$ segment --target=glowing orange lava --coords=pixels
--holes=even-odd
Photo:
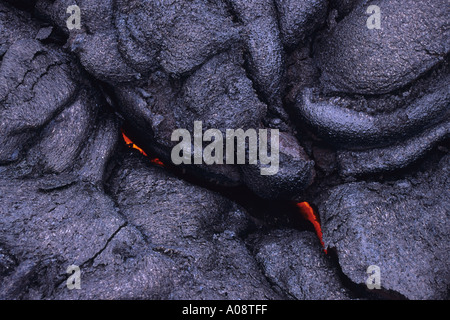
[[[317,216],[313,209],[308,202],[302,202],[296,204],[299,209],[302,216],[302,217],[311,222],[314,227],[314,228],[322,246],[324,248],[324,252],[327,254],[323,240],[323,235],[319,221]]]
[[[137,150],[142,154],[150,159],[151,162],[156,165],[164,167],[164,164],[157,158],[152,158],[148,157],[147,153],[142,149],[132,142],[132,140],[126,136],[126,135],[122,130],[122,135],[125,142],[129,147]]]
[[[308,202],[302,202],[296,204],[303,218],[311,222],[314,228],[322,246],[324,248],[324,252],[327,254],[323,240],[323,236],[320,223],[316,214],[313,209]],[[142,154],[148,158],[149,158],[152,163],[160,166],[164,167],[164,164],[157,158],[150,158],[145,151],[132,142],[132,140],[126,136],[126,135],[122,130],[122,135],[125,142],[129,147],[138,150]]]

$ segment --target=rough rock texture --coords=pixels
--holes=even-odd
[[[171,133],[178,128],[186,129],[193,133],[193,121],[204,121],[204,131],[211,128],[220,130],[275,127],[290,134],[292,130],[286,124],[288,117],[284,109],[282,98],[285,86],[284,79],[284,53],[277,20],[277,11],[273,1],[206,1],[183,1],[163,2],[139,1],[125,2],[119,1],[115,7],[112,1],[80,1],[79,5],[83,13],[82,29],[70,32],[68,42],[72,51],[76,53],[85,69],[97,78],[111,85],[110,92],[117,101],[117,108],[127,122],[128,130],[144,149],[169,162],[172,148],[177,144],[171,141]],[[184,166],[180,169],[200,179],[222,185],[239,185],[246,182],[236,166],[207,166],[197,165]],[[270,186],[279,194],[285,194],[292,198],[296,197],[312,182],[302,177],[314,175],[309,159],[297,158],[304,171],[294,170],[288,166],[284,171],[290,175],[282,184]],[[66,1],[60,0],[52,2],[41,0],[36,5],[37,11],[64,29],[66,23],[60,17],[65,15]],[[258,187],[266,187],[267,181]]]
[[[447,26],[448,12],[446,0],[433,1],[396,0],[376,1],[362,1],[318,43],[318,65],[322,72],[321,81],[328,91],[368,94],[386,93],[398,89],[412,81],[443,60],[450,50],[450,34]],[[374,3],[381,8],[381,29],[370,29],[365,26],[370,15],[366,13],[367,8]]]
[[[114,173],[110,186],[112,195],[129,224],[140,230],[154,251],[169,257],[177,265],[178,283],[170,297],[189,299],[195,298],[214,299],[267,299],[280,297],[275,294],[259,271],[256,263],[243,242],[242,236],[248,233],[251,224],[243,209],[226,199],[209,191],[189,184],[169,175],[163,169],[156,167],[149,167],[141,157],[126,157],[118,172]]]
[[[119,0],[0,0],[0,299],[364,299],[381,298],[448,299],[449,274],[448,195],[449,158],[448,153],[449,119],[448,11],[444,1],[264,0],[123,1]],[[280,170],[276,176],[261,176],[262,165],[189,165],[177,167],[171,164],[172,132],[179,127],[193,132],[193,121],[203,121],[203,129],[280,129]],[[322,225],[328,256],[296,205],[298,201],[309,201]],[[164,161],[163,169],[121,142],[121,129],[148,154]],[[368,290],[365,285],[368,265],[380,266],[382,290]],[[366,25],[368,5],[381,6],[382,30],[369,30]],[[67,30],[67,7],[76,3],[81,9],[81,30]],[[81,267],[81,290],[67,289],[69,265]]]
[[[311,185],[315,179],[314,165],[314,161],[311,161],[294,136],[285,133],[280,133],[279,142],[280,149],[279,156],[280,168],[276,175],[261,175],[261,168],[266,167],[260,164],[243,166],[240,167],[243,180],[250,190],[262,198],[271,199],[289,200],[298,196],[298,190],[303,190],[305,185]]]
[[[270,287],[260,272],[256,263],[240,237],[248,230],[249,221],[243,210],[228,200],[207,190],[191,185],[167,174],[163,169],[148,165],[146,159],[129,152],[119,160],[123,164],[112,176],[109,186],[113,198],[124,222],[122,226],[108,242],[100,254],[94,257],[83,273],[85,289],[71,292],[66,289],[64,284],[58,288],[55,297],[60,298],[93,298],[97,296],[105,298],[214,299],[268,299],[281,298]],[[107,286],[98,286],[106,282]]]
[[[421,134],[404,142],[398,143],[386,148],[375,148],[365,151],[342,151],[338,152],[337,160],[340,172],[344,176],[355,176],[367,174],[373,174],[387,172],[392,172],[396,170],[404,168],[422,158],[436,145],[450,136],[450,123],[447,122],[426,130]]]
[[[3,173],[0,184],[1,194],[1,220],[0,241],[2,248],[12,256],[17,266],[2,276],[2,298],[12,298],[33,299],[50,298],[56,286],[64,280],[65,269],[70,265],[74,264],[83,267],[92,259],[103,250],[115,233],[122,228],[125,223],[115,210],[113,202],[102,192],[90,184],[72,181],[63,181],[55,185],[57,178],[29,179],[20,178],[12,179]]]
[[[336,251],[342,271],[355,283],[364,284],[368,277],[366,273],[368,266],[375,265],[381,268],[381,290],[397,292],[409,299],[444,299],[448,298],[449,260],[449,223],[450,204],[448,195],[449,183],[449,158],[447,154],[440,162],[428,164],[428,168],[422,170],[415,174],[410,174],[401,179],[382,183],[376,182],[358,182],[342,185],[330,190],[330,194],[320,206],[323,234],[325,246]]]
[[[327,13],[327,8],[328,6],[327,1],[321,0],[298,1],[294,0],[275,0],[276,5],[280,16],[280,26],[283,44],[286,46],[290,47],[294,46],[303,41],[324,23]]]
[[[364,112],[353,111],[341,106],[322,103],[311,103],[312,94],[310,89],[303,94],[303,101],[299,103],[301,115],[320,133],[329,139],[347,148],[370,147],[388,145],[393,142],[409,137],[438,122],[444,121],[448,120],[450,98],[448,81],[445,81],[445,85],[440,87],[434,92],[419,99],[405,108],[402,108],[390,113],[382,113],[378,115],[371,116]]]
[[[332,144],[331,148],[337,150],[337,169],[342,177],[359,177],[407,168],[422,158],[440,142],[448,139],[449,107],[448,94],[448,57],[449,36],[445,18],[449,14],[444,3],[391,1],[382,2],[360,1],[331,1],[327,27],[317,33],[312,59],[300,50],[294,52],[298,60],[290,62],[289,75],[289,94],[286,99],[293,104],[293,112],[298,128],[306,126],[317,138]],[[365,26],[369,15],[366,11],[370,4],[381,7],[381,29],[370,29]]]
[[[329,0],[330,4],[331,8],[332,8],[338,12],[338,17],[342,18],[343,17],[349,13],[357,4],[361,0]]]
[[[279,27],[277,22],[276,9],[274,2],[270,0],[257,0],[253,1],[237,0],[228,0],[237,16],[242,23],[245,31],[244,40],[245,46],[248,51],[248,56],[249,72],[257,88],[269,105],[269,108],[286,120],[287,115],[283,109],[281,100],[281,96],[284,86],[283,80],[284,64],[284,59]]]
[[[59,174],[76,175],[80,179],[98,183],[102,181],[105,168],[117,140],[119,122],[111,114],[106,112],[107,106],[98,88],[83,76],[83,72],[73,58],[51,43],[46,44],[45,39],[39,40],[33,39],[43,29],[37,24],[29,23],[28,27],[29,31],[23,31],[28,18],[10,9],[16,16],[10,14],[8,23],[2,33],[2,41],[5,52],[1,60],[0,71],[1,119],[0,126],[2,130],[0,153],[0,164],[18,164],[23,171],[19,173],[37,177],[41,174]],[[8,9],[1,4],[2,12]],[[91,152],[95,149],[96,153]]]
[[[283,229],[273,231],[267,235],[263,235],[258,240],[255,246],[256,257],[257,261],[261,264],[265,274],[271,282],[278,285],[293,298],[303,300],[331,300],[350,299],[349,293],[340,282],[338,272],[334,267],[330,259],[324,254],[316,235],[310,232],[300,232],[293,230],[284,230]]]

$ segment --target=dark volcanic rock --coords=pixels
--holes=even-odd
[[[67,267],[72,264],[83,266],[103,250],[109,240],[125,223],[115,210],[113,202],[100,191],[88,184],[71,181],[63,181],[56,185],[56,178],[32,179],[11,179],[3,173],[0,182],[0,212],[1,216],[0,245],[14,257],[18,264],[17,268],[7,277],[2,279],[2,298],[7,299],[15,298],[38,299],[48,297],[52,294],[53,288],[64,279],[63,275]]]
[[[315,176],[314,165],[314,161],[310,160],[308,156],[298,142],[296,138],[288,134],[281,132],[279,139],[279,161],[280,165],[279,170],[276,175],[261,175],[261,169],[269,167],[262,165],[259,161],[257,165],[248,165],[240,167],[243,179],[247,187],[260,197],[268,199],[295,200],[300,196],[299,192],[304,190],[313,183]]]
[[[300,123],[305,123],[320,137],[327,141],[332,142],[339,151],[339,169],[344,176],[352,176],[392,171],[404,168],[421,158],[439,142],[449,138],[448,126],[450,122],[449,109],[450,104],[448,66],[445,65],[419,81],[410,88],[407,88],[392,96],[350,98],[341,96],[328,97],[309,88],[304,89],[298,96],[295,107]]]
[[[290,47],[294,46],[303,41],[308,37],[312,35],[319,26],[324,23],[327,13],[327,8],[328,6],[327,1],[321,0],[298,1],[296,0],[275,0],[276,5],[279,13],[279,20],[283,44]]]
[[[190,0],[155,1],[133,0],[6,0],[0,2],[0,299],[330,299],[377,298],[448,299],[449,276],[449,155],[445,142],[449,135],[448,5],[445,1],[265,0]],[[261,175],[261,161],[248,165],[171,165],[172,133],[177,129],[186,129],[192,134],[195,121],[202,121],[203,130],[280,129],[280,169],[274,177]],[[319,212],[329,255],[325,255],[315,235],[297,217],[292,201],[309,201]],[[119,142],[120,128],[147,153],[163,160],[165,168],[155,167],[148,159]],[[372,265],[380,266],[382,290],[366,290],[367,268]],[[381,7],[381,30],[367,29],[367,7],[373,3]],[[68,7],[76,3],[81,8],[81,29],[67,29]],[[81,267],[81,290],[70,290],[67,286],[69,265]]]
[[[319,205],[322,223],[323,237],[326,246],[336,251],[342,271],[355,283],[364,284],[368,277],[366,273],[368,266],[375,265],[380,267],[382,292],[396,293],[411,299],[448,299],[449,273],[449,222],[450,204],[448,196],[450,157],[444,156],[438,164],[429,164],[427,170],[405,176],[402,180],[380,183],[357,182],[339,186],[331,190],[325,201]]]
[[[113,202],[102,189],[110,156],[114,153],[119,134],[118,120],[108,112],[99,90],[82,76],[82,72],[75,60],[54,45],[33,39],[40,31],[38,24],[28,23],[27,18],[14,10],[0,4],[2,14],[10,14],[2,32],[2,44],[6,51],[1,60],[0,73],[1,81],[1,147],[2,165],[0,169],[0,245],[2,253],[0,278],[2,290],[0,298],[9,299],[23,298],[34,299],[62,297],[58,287],[68,291],[65,284],[67,266],[76,264],[89,274],[92,263],[105,257],[108,244],[126,232],[130,245],[142,240],[126,227],[127,222],[121,217]],[[112,264],[97,268],[96,282],[113,276],[122,277],[122,289],[116,290],[121,281],[107,286],[85,285],[81,297],[90,298],[166,297],[161,289],[144,294],[143,289],[148,289],[155,281],[159,287],[165,281],[157,277],[157,273],[147,276],[148,280],[133,281],[124,277],[124,270],[132,270],[132,263],[128,268],[121,262],[120,266]],[[143,259],[149,269],[164,269],[166,259],[143,247],[136,244],[137,251],[148,252]],[[138,284],[143,284],[140,292]],[[134,286],[136,291],[129,293]],[[102,274],[102,268],[108,269]]]
[[[450,137],[450,123],[447,122],[430,129],[426,130],[421,134],[404,142],[398,143],[386,148],[375,148],[364,151],[339,151],[337,158],[340,174],[344,176],[358,176],[366,174],[373,174],[387,172],[392,172],[396,170],[404,168],[422,158],[436,146],[440,142]]]
[[[170,299],[172,291],[176,288],[176,266],[173,261],[149,247],[141,233],[133,226],[125,225],[116,232],[105,245],[104,249],[91,259],[89,263],[81,268],[81,290],[68,290],[65,281],[56,288],[52,299],[72,299],[95,300],[102,299],[106,300],[117,299],[135,300],[140,299]]]
[[[218,53],[226,50],[239,39],[239,29],[233,23],[223,4],[219,2],[191,1],[118,1],[114,4],[111,0],[96,1],[92,0],[83,0],[78,4],[82,13],[81,30],[73,30],[69,33],[71,49],[78,54],[84,67],[98,78],[111,83],[121,83],[136,82],[160,68],[171,75],[180,76],[193,70]],[[47,17],[67,32],[66,23],[67,16],[66,10],[70,3],[64,0],[49,1],[39,0],[36,6],[36,11]]]
[[[264,273],[271,281],[279,286],[293,298],[303,300],[337,300],[350,298],[348,290],[341,283],[337,272],[330,259],[326,257],[316,236],[310,232],[300,232],[292,230],[277,230],[267,234],[263,235],[256,241],[255,245],[256,259],[262,265]]]
[[[218,129],[225,135],[227,129],[241,128],[245,130],[262,127],[262,120],[266,113],[267,107],[258,98],[242,66],[243,61],[238,52],[233,51],[223,53],[215,56],[199,68],[186,81],[173,85],[168,75],[162,72],[157,72],[152,75],[147,85],[137,88],[126,86],[118,88],[116,95],[121,103],[121,111],[130,124],[130,132],[134,132],[139,138],[140,145],[156,154],[169,164],[172,162],[171,155],[172,149],[178,142],[171,142],[172,133],[177,129],[187,129],[193,135],[195,121],[202,121],[203,131],[210,129]],[[241,180],[237,167],[226,165],[187,165],[182,167],[189,172],[200,178],[227,185],[239,185]]]
[[[158,63],[169,74],[181,75],[194,69],[201,65],[211,57],[220,52],[225,51],[235,42],[239,39],[239,29],[233,23],[223,4],[219,1],[196,1],[122,1],[118,3],[115,19],[115,23],[119,37],[119,49],[129,60],[133,66],[141,72],[145,72]]]
[[[364,112],[355,111],[338,105],[320,101],[312,102],[313,95],[311,90],[306,90],[297,105],[299,113],[308,123],[312,127],[327,139],[340,145],[352,149],[385,146],[397,141],[410,137],[437,123],[448,121],[449,115],[450,96],[449,91],[450,85],[447,77],[434,92],[418,99],[405,108],[400,108],[394,112],[375,115],[370,115]]]
[[[52,43],[46,44],[33,38],[39,34],[40,25],[30,22],[28,17],[0,3],[2,15],[9,10],[10,14],[1,34],[3,46],[6,50],[0,62],[0,127],[2,131],[0,138],[0,164],[20,164],[28,174],[49,173],[75,173],[86,180],[97,183],[102,181],[105,167],[117,141],[119,122],[105,111],[107,106],[98,89],[83,76],[83,72],[74,59]],[[27,23],[29,31],[24,31]],[[96,147],[96,153],[92,152]]]
[[[194,121],[203,120],[203,125],[206,130],[212,128],[221,130],[225,135],[226,129],[235,128],[241,128],[245,130],[252,128],[258,128],[262,127],[262,120],[265,115],[268,107],[260,101],[256,95],[251,82],[246,76],[245,70],[242,66],[244,62],[239,56],[232,53],[224,53],[214,57],[195,72],[183,85],[182,92],[183,105],[177,110],[175,110],[175,115],[179,128],[189,128],[193,126]]]
[[[253,1],[241,0],[228,0],[237,16],[243,25],[245,30],[244,39],[245,45],[249,55],[248,60],[250,75],[258,90],[262,95],[272,111],[277,115],[287,121],[287,116],[283,108],[281,98],[284,88],[283,75],[284,77],[284,54],[277,19],[277,13],[275,5],[272,0],[257,0]]]
[[[241,237],[247,233],[251,224],[243,210],[228,200],[207,190],[186,183],[168,174],[161,168],[148,166],[142,158],[126,156],[121,166],[110,183],[112,195],[129,224],[140,230],[153,250],[169,257],[177,266],[176,286],[171,294],[171,298],[194,299],[257,299],[280,298],[271,288],[260,272],[256,263]]]
[[[331,8],[336,9],[339,15],[339,17],[342,17],[346,15],[357,5],[360,0],[329,0]]]
[[[32,10],[37,0],[4,0],[7,2],[23,10]]]
[[[448,19],[448,3],[444,0],[429,0],[425,1],[403,0],[382,0],[375,3],[371,1],[361,1],[356,8],[319,41],[317,52],[318,65],[322,72],[321,81],[327,91],[368,94],[378,94],[390,92],[400,88],[408,84],[443,60],[450,50],[450,34],[446,26]],[[381,10],[381,30],[366,28],[366,22],[370,15],[365,12],[372,3],[378,5]]]
[[[116,107],[126,121],[127,133],[149,153],[155,154],[166,163],[172,163],[171,152],[176,143],[171,141],[172,132],[177,129],[186,129],[193,133],[194,121],[202,121],[205,129],[217,129],[224,132],[228,129],[258,129],[277,123],[274,127],[290,132],[286,124],[287,116],[283,108],[282,97],[284,90],[284,68],[283,48],[278,27],[277,12],[273,1],[226,1],[192,1],[156,2],[142,1],[118,2],[116,6],[109,1],[84,1],[79,5],[83,15],[82,29],[69,32],[68,46],[78,56],[83,67],[95,77],[108,83],[113,97],[117,102]],[[248,180],[242,178],[238,168],[234,166],[196,164],[180,166],[179,170],[208,182],[229,186],[239,185]],[[314,175],[312,167],[307,160],[300,162],[302,172],[288,167],[284,183],[272,188],[286,188],[285,192],[297,197],[311,179],[298,179],[299,175],[309,177]],[[41,0],[36,4],[36,11],[45,16],[64,29],[66,24],[61,18],[65,13],[66,1],[60,0],[52,2]]]

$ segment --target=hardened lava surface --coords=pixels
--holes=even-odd
[[[449,276],[449,84],[449,13],[447,0],[400,1],[332,0],[174,0],[170,1],[118,0],[0,0],[0,299],[387,299],[448,299]],[[171,165],[172,131],[181,128],[193,133],[195,121],[201,121],[205,129],[278,129],[280,133],[280,163],[277,175],[262,176],[260,163],[241,165]],[[82,272],[80,290],[68,290],[66,269],[75,264]],[[304,220],[296,203],[310,202],[322,232]],[[369,290],[366,285],[368,266],[378,266],[381,273],[381,289]],[[75,4],[80,8],[80,29],[67,29],[68,7]],[[380,7],[381,30],[366,27],[371,4]],[[122,132],[140,147],[148,157],[126,145]]]

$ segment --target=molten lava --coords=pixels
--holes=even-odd
[[[320,223],[316,214],[314,210],[308,202],[302,202],[296,204],[303,218],[311,222],[314,228],[322,246],[324,247],[324,251],[327,255],[327,251],[325,248],[323,240],[323,236]],[[149,157],[145,151],[135,144],[134,144],[130,138],[126,136],[126,135],[122,130],[122,135],[125,142],[129,147],[138,150],[142,154],[148,158],[149,158],[152,163],[160,166],[164,167],[164,164],[157,158],[153,158]]]
[[[323,240],[323,236],[320,223],[316,214],[314,210],[310,205],[308,202],[302,202],[296,204],[299,209],[301,214],[303,218],[311,222],[314,228],[322,246],[324,248],[324,252],[327,254]]]
[[[157,165],[160,166],[164,167],[164,164],[157,158],[153,158],[149,157],[145,151],[132,142],[132,140],[126,136],[126,135],[122,130],[122,135],[125,142],[129,147],[137,150],[146,157],[149,158],[152,163]]]

